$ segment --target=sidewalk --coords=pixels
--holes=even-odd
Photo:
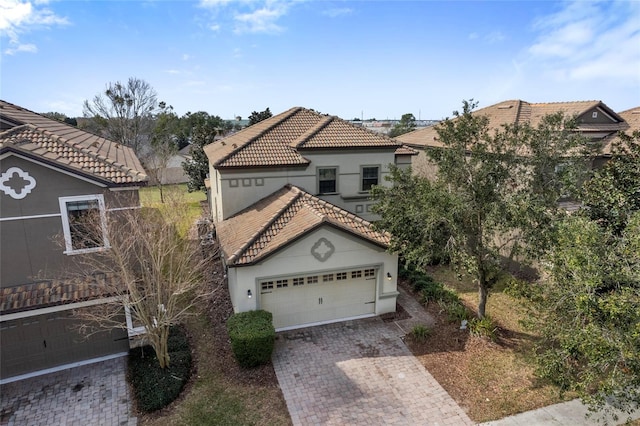
[[[590,411],[577,399],[568,402],[556,404],[525,412],[498,420],[480,424],[480,426],[529,426],[586,425],[607,424],[611,425],[622,424],[626,422],[628,415],[625,413],[617,412],[619,418],[615,422],[612,417],[608,416],[603,419],[599,416],[595,414],[587,418],[586,416]],[[631,415],[631,419],[640,419],[640,412],[636,411]]]

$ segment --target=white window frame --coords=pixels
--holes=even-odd
[[[104,200],[104,196],[101,194],[95,194],[93,195],[87,195],[63,197],[59,197],[59,203],[61,214],[65,245],[65,249],[64,254],[71,255],[95,252],[110,248],[109,242],[107,238],[106,219],[106,213]],[[80,201],[97,201],[99,209],[101,225],[103,237],[103,245],[99,247],[88,248],[84,249],[74,249],[72,242],[70,225],[67,207],[67,203],[72,202],[78,202]]]
[[[146,333],[146,328],[143,326],[133,327],[133,323],[131,313],[130,307],[127,305],[124,306],[125,312],[125,316],[127,328],[128,336],[132,337],[144,334]]]

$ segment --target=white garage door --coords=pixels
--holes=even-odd
[[[372,268],[339,271],[314,275],[304,275],[265,280],[259,281],[261,302],[261,308],[272,313],[274,325],[276,329],[366,315],[375,313],[376,269]]]

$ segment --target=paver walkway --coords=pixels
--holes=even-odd
[[[137,425],[137,419],[133,417],[126,378],[126,356],[110,360],[78,367],[58,372],[10,383],[0,386],[0,425],[11,425],[50,426],[59,425],[77,426],[94,425]]]
[[[394,425],[469,425],[474,424],[456,403],[410,352],[401,339],[405,333],[396,323],[385,323],[379,318],[370,318],[279,333],[273,357],[273,364],[294,425]],[[427,323],[432,320],[422,308],[425,318],[412,320]]]

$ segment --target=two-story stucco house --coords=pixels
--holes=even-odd
[[[505,125],[522,125],[526,124],[536,127],[540,124],[542,118],[546,115],[562,112],[567,117],[575,117],[577,126],[576,130],[586,137],[591,144],[596,144],[601,150],[599,155],[593,159],[592,168],[600,168],[611,157],[611,143],[619,132],[629,130],[629,126],[623,117],[615,112],[601,101],[586,101],[543,103],[531,103],[520,100],[508,100],[471,112],[475,115],[487,117],[490,132],[499,130]],[[435,168],[426,154],[425,149],[438,149],[444,147],[438,138],[437,125],[413,131],[399,136],[397,140],[415,149],[420,153],[413,163],[413,173],[421,174],[431,178],[435,173]],[[631,116],[631,110],[627,113]]]
[[[74,256],[109,248],[109,241],[105,238],[88,238],[86,229],[78,219],[92,213],[104,221],[110,212],[139,207],[138,188],[148,180],[140,163],[130,148],[0,100],[0,383],[127,354],[129,347],[127,331],[103,331],[86,338],[77,333],[77,319],[70,314],[76,309],[89,309],[109,296],[97,292],[92,280],[106,278],[98,273],[92,278],[81,278]]]
[[[389,165],[408,166],[415,151],[386,136],[374,133],[333,116],[324,115],[308,109],[295,107],[205,147],[210,164],[209,194],[212,214],[227,270],[230,295],[235,312],[264,309],[273,313],[275,329],[286,329],[395,312],[397,293],[397,255],[386,252],[390,235],[374,230],[370,221],[374,219],[369,191],[373,185],[390,185],[384,178],[389,172]]]

